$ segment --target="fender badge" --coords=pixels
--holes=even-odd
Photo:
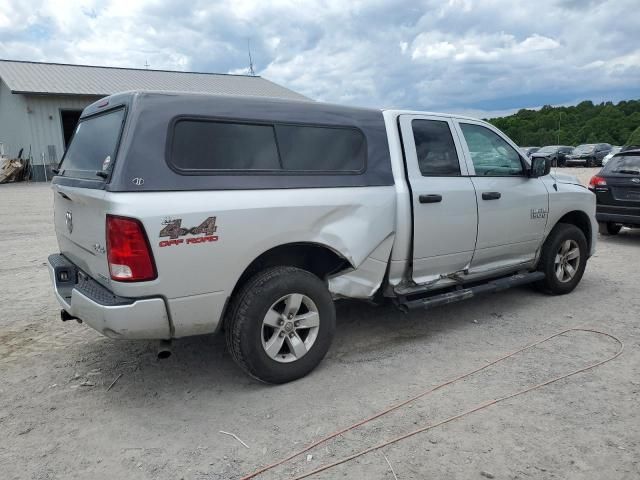
[[[531,219],[542,219],[547,217],[548,210],[547,210],[543,208],[532,208],[531,211]]]

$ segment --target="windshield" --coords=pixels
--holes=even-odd
[[[536,153],[553,153],[556,151],[557,147],[555,146],[545,146],[538,150]]]
[[[640,175],[640,155],[621,155],[612,158],[603,169],[603,173],[613,173],[637,175]]]
[[[65,154],[60,167],[61,175],[82,178],[96,178],[96,171],[109,170],[114,160],[123,122],[125,112],[123,108],[82,120],[78,123],[71,142]]]
[[[583,144],[585,145],[580,145],[576,147],[573,153],[576,154],[586,153],[590,153],[595,149],[595,145],[593,144]]]

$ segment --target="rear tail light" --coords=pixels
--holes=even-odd
[[[589,184],[589,189],[593,189],[600,186],[606,186],[607,184],[605,178],[604,178],[597,175],[591,178]]]
[[[111,279],[124,282],[136,282],[154,280],[157,274],[151,250],[144,228],[139,220],[125,217],[107,215],[106,225],[107,249],[107,255]]]

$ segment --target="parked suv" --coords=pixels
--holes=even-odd
[[[444,114],[352,108],[313,102],[244,97],[132,92],[110,96],[85,108],[53,183],[55,227],[60,253],[49,256],[50,271],[63,320],[78,319],[111,338],[164,340],[224,330],[229,350],[241,369],[264,382],[282,383],[308,374],[325,356],[335,331],[334,299],[345,298],[394,302],[400,309],[427,308],[530,282],[552,295],[570,293],[579,283],[596,243],[595,196],[573,176],[549,174],[549,160],[535,157],[530,163],[511,140],[490,124],[470,118]]]
[[[611,151],[612,147],[609,143],[601,143],[599,144],[583,144],[576,147],[572,153],[566,157],[566,165],[584,164],[587,167],[602,166],[602,159]]]
[[[600,233],[604,235],[617,235],[623,226],[634,228],[640,227],[640,150],[631,150],[614,155],[601,171],[590,180],[589,187],[596,195],[597,199],[596,212]]]
[[[573,152],[574,148],[570,146],[551,145],[543,147],[536,152],[530,155],[532,157],[536,156],[548,158],[551,162],[552,166],[557,167],[561,167],[565,166],[567,156]]]

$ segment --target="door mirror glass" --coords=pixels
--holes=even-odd
[[[544,176],[550,173],[551,167],[551,160],[545,157],[533,157],[531,160],[531,168],[529,171],[529,176],[532,178],[536,178]]]

